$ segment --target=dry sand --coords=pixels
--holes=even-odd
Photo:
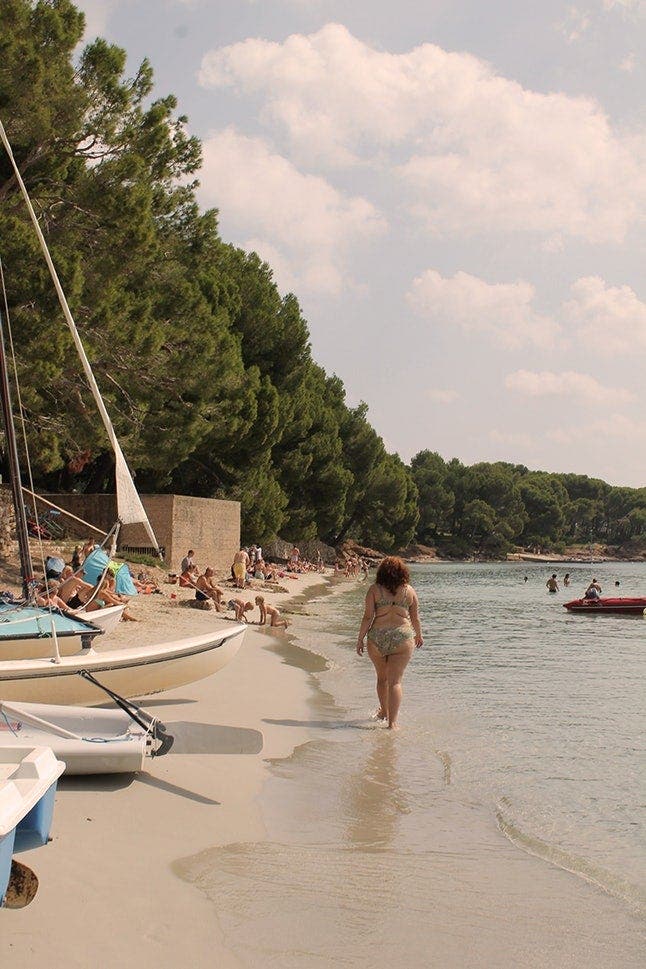
[[[32,867],[41,882],[35,900],[25,910],[0,910],[0,953],[22,969],[70,967],[185,967],[240,967],[239,961],[223,947],[215,908],[204,895],[172,873],[173,862],[214,845],[263,838],[263,827],[257,800],[267,769],[266,760],[285,757],[310,737],[306,728],[267,722],[308,719],[309,673],[283,661],[280,650],[289,642],[284,631],[250,624],[241,649],[226,668],[206,680],[142,701],[144,706],[163,720],[178,740],[168,756],[148,762],[147,771],[138,775],[62,779],[57,793],[51,844],[35,851],[21,853],[20,860]],[[185,601],[192,593],[167,584],[162,595],[139,596],[131,610],[140,623],[121,623],[115,639],[126,645],[193,634],[223,621],[217,614],[170,603],[169,594],[174,591]],[[267,601],[288,609],[291,601],[330,579],[314,573],[282,580],[288,592],[261,590]],[[298,605],[290,617],[298,632]]]

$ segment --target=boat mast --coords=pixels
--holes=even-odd
[[[30,585],[33,580],[33,567],[30,549],[25,507],[23,499],[16,436],[11,401],[11,395],[5,349],[3,318],[0,310],[0,391],[4,423],[6,444],[10,469],[13,502],[16,521],[16,531],[20,558],[23,589],[23,596],[28,600],[30,592]]]
[[[55,288],[62,311],[76,347],[87,381],[96,403],[115,457],[115,470],[117,505],[120,524],[142,524],[151,540],[161,560],[162,556],[160,547],[136,489],[129,469],[105,406],[55,268],[48,248],[23,180],[17,165],[3,125],[0,120],[0,141],[3,145],[13,169],[16,180],[25,202]]]

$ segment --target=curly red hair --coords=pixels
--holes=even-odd
[[[410,575],[408,568],[399,557],[389,556],[382,560],[378,568],[376,578],[376,582],[392,594],[394,595],[400,587],[409,583]]]

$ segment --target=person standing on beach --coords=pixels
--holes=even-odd
[[[250,564],[250,559],[246,548],[241,548],[234,556],[232,569],[236,587],[240,589],[245,587],[246,574]]]
[[[420,648],[423,644],[417,594],[409,583],[410,576],[408,568],[399,557],[390,556],[383,559],[377,571],[376,582],[371,585],[366,595],[364,612],[358,636],[356,651],[361,657],[366,647],[363,642],[367,637],[367,652],[375,668],[377,679],[376,689],[379,702],[378,719],[387,721],[389,729],[398,729],[397,720],[402,697],[402,677],[415,648]]]

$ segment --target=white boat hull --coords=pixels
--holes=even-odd
[[[57,759],[65,763],[65,773],[70,775],[135,772],[143,769],[146,755],[152,753],[151,730],[146,730],[120,709],[102,709],[26,703],[12,704],[0,700],[0,747],[30,748],[37,746],[50,747]]]
[[[106,607],[96,610],[79,610],[76,614],[78,617],[90,622],[102,629],[105,634],[114,631],[121,620],[122,616],[127,604],[125,603],[119,605]]]
[[[207,677],[223,668],[240,648],[246,627],[241,623],[214,630],[206,634],[154,645],[119,649],[83,650],[70,656],[63,656],[58,664],[49,658],[16,660],[0,662],[0,696],[3,700],[76,705],[95,705],[104,702],[105,694],[78,674],[85,669],[111,690],[125,697],[143,696],[172,689]]]

